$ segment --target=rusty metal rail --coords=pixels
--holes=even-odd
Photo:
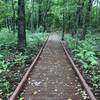
[[[45,46],[48,40],[50,34],[49,34],[46,41],[45,42],[41,48],[39,52],[34,60],[25,74],[20,82],[15,90],[12,95],[9,99],[10,100],[16,100],[16,99],[20,92],[23,87],[23,86],[27,80],[30,73],[36,64]]]
[[[86,82],[78,69],[75,64],[68,52],[65,47],[63,42],[61,40],[61,44],[64,50],[65,54],[68,58],[70,62],[72,65],[72,66],[80,80],[83,86],[91,100],[96,100],[96,99],[93,93],[90,88]]]

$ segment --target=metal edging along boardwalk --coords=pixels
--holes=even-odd
[[[66,55],[71,63],[73,68],[78,76],[83,86],[87,92],[87,93],[89,96],[91,100],[96,100],[95,95],[94,97],[93,93],[88,85],[79,71],[71,57],[67,51],[62,41],[61,40],[61,44],[63,48]]]
[[[46,41],[45,42],[41,48],[39,52],[34,60],[25,74],[20,82],[15,90],[12,95],[9,99],[10,100],[16,100],[16,99],[20,92],[24,84],[27,80],[30,73],[37,62],[46,44],[49,38],[50,32],[49,34]]]

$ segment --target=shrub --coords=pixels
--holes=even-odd
[[[68,48],[71,49],[75,49],[76,45],[76,41],[72,36],[71,34],[67,34],[65,37],[65,40]]]
[[[66,35],[66,39],[65,37],[66,43],[68,47],[71,51],[71,52],[75,59],[76,60],[80,63],[82,68],[84,72],[90,74],[91,78],[92,81],[94,86],[96,87],[100,87],[100,69],[98,59],[96,56],[97,55],[96,50],[96,49],[98,45],[97,46],[97,41],[95,40],[98,40],[96,36],[95,35],[87,34],[85,40],[78,40],[77,46],[75,45],[75,41],[77,41],[77,39],[76,39],[70,35]]]
[[[3,93],[9,92],[10,86],[10,84],[7,80],[3,79],[1,80],[0,81],[0,93],[2,93],[5,92]]]
[[[95,46],[92,45],[89,40],[85,40],[83,41],[84,40],[80,41],[78,46],[77,49],[73,50],[74,53],[76,58],[78,58],[79,62],[82,63],[82,67],[85,69],[87,69],[91,67],[91,66],[98,65],[97,59],[95,51]]]
[[[22,71],[19,75],[19,73],[21,70],[22,68],[23,70],[27,67],[23,67],[23,66],[26,62],[31,56],[28,55],[30,55],[34,56],[38,51],[39,47],[42,45],[45,40],[47,36],[47,34],[45,33],[31,33],[30,31],[26,30],[26,33],[27,45],[25,49],[26,50],[22,52],[18,52],[16,48],[17,47],[16,43],[17,45],[17,35],[12,34],[12,31],[10,34],[9,31],[6,29],[2,29],[0,32],[0,75],[3,77],[0,77],[0,96],[1,96],[5,95],[6,97],[6,93],[9,93],[12,89],[14,87],[10,88],[12,85],[12,79],[14,82],[17,78],[18,83],[19,81],[22,73],[23,75],[23,73]],[[14,72],[15,74],[15,75],[13,74]],[[10,78],[11,76],[11,80]]]
[[[16,36],[17,38],[16,34],[11,33],[13,32],[9,33],[9,30],[5,28],[3,28],[0,32],[0,44],[11,44],[11,43],[15,44],[17,40],[17,39]]]

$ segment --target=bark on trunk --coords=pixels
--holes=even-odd
[[[23,50],[26,44],[26,38],[25,25],[25,13],[24,0],[18,0],[18,48],[21,52]]]

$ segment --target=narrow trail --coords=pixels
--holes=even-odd
[[[61,48],[60,40],[59,36],[56,34],[51,34],[47,43],[39,59],[37,64],[33,70],[30,74],[29,79],[28,77],[28,82],[25,86],[25,88],[23,92],[21,94],[24,98],[24,100],[84,100],[81,95],[79,91],[79,90],[81,87],[80,83],[79,83],[78,79],[75,74],[70,63],[68,59],[65,55],[62,46]]]

